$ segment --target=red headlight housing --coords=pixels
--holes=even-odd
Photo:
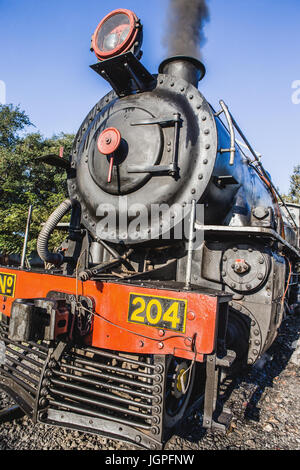
[[[135,46],[135,52],[140,50],[141,44],[141,25],[139,20],[135,14],[131,11],[126,9],[119,9],[111,12],[100,22],[95,31],[92,38],[92,49],[95,53],[96,57],[101,61],[117,56],[130,50]]]

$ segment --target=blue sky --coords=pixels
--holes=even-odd
[[[18,105],[27,112],[38,130],[47,136],[61,132],[75,132],[90,109],[110,87],[88,67],[97,61],[89,49],[91,35],[102,17],[115,8],[128,8],[135,11],[144,24],[144,54],[142,62],[152,73],[156,73],[159,63],[167,56],[162,41],[168,18],[167,12],[168,0],[84,0],[0,0],[0,80],[6,83],[6,102]],[[218,109],[218,100],[223,99],[255,148],[262,153],[265,166],[282,192],[288,192],[289,179],[295,165],[300,164],[299,132],[300,128],[300,104],[292,103],[293,82],[300,79],[299,47],[300,43],[300,0],[210,0],[210,21],[205,28],[207,41],[202,49],[203,59],[208,73],[198,87],[214,107]]]

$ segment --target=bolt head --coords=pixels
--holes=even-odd
[[[188,320],[192,320],[191,321],[195,319],[196,317],[195,313],[191,311],[189,312],[188,313]]]

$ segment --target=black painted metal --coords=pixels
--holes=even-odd
[[[8,338],[9,331],[8,322],[1,321],[0,324],[0,340],[4,342],[5,346],[5,360],[0,366],[0,387],[4,389],[23,410],[34,420],[35,411],[37,404],[43,368],[48,356],[49,344],[41,340],[40,344],[32,341],[28,342],[12,341]]]
[[[45,389],[41,391],[48,403],[48,407],[39,413],[39,420],[46,422],[54,423],[55,412],[60,410],[69,413],[75,413],[78,418],[85,416],[103,419],[112,434],[115,423],[126,426],[131,429],[128,440],[133,440],[137,444],[146,439],[158,448],[163,438],[162,418],[163,408],[164,382],[165,369],[163,357],[138,356],[99,350],[92,348],[76,348],[64,353],[59,361],[54,363],[49,362],[49,368],[46,374]],[[89,432],[102,433],[101,426]],[[72,427],[76,427],[76,418],[72,423]],[[122,439],[127,439],[122,434]],[[54,424],[60,425],[60,421]]]
[[[98,209],[102,205],[108,204],[114,208],[117,218],[124,220],[125,210],[138,201],[150,212],[150,205],[163,203],[184,207],[194,200],[205,205],[205,223],[223,226],[251,226],[251,211],[258,205],[274,213],[276,210],[271,192],[251,166],[237,144],[234,149],[234,161],[230,160],[231,148],[231,136],[219,117],[196,87],[205,70],[199,62],[187,57],[174,57],[164,61],[161,65],[155,86],[149,90],[136,94],[129,93],[120,99],[115,93],[109,93],[93,108],[83,123],[77,135],[72,155],[72,166],[77,172],[67,181],[71,198],[77,198],[81,205],[83,213],[82,222],[92,235],[116,243],[136,244],[149,241],[149,228],[152,240],[167,233],[174,227],[182,223],[182,217],[169,219],[169,213],[162,217],[161,224],[156,230],[149,226],[141,232],[138,242],[127,233],[115,232],[108,233],[96,226],[104,217]],[[98,135],[107,127],[116,127],[121,131],[122,144],[116,154],[111,183],[107,183],[108,158],[99,154],[96,143]],[[176,123],[175,130],[166,125],[175,114],[180,115],[180,124]],[[120,207],[119,201],[125,194],[127,198],[127,208]],[[278,222],[275,218],[271,228],[278,230]]]
[[[138,201],[146,207],[150,215],[152,203],[159,205],[163,201],[170,206],[178,204],[180,208],[191,203],[192,199],[199,201],[209,185],[217,153],[217,137],[215,120],[213,112],[206,100],[194,86],[182,79],[176,79],[169,75],[159,75],[155,89],[119,99],[112,91],[98,103],[89,114],[77,134],[72,155],[72,168],[76,169],[76,175],[68,180],[68,186],[71,198],[77,198],[82,208],[82,222],[93,236],[112,241],[136,245],[136,239],[123,233],[118,226],[116,235],[106,233],[96,226],[103,217],[99,209],[107,204],[115,209],[118,223],[119,216],[127,216],[126,208],[120,207],[120,198],[126,195],[129,208]],[[97,148],[97,139],[102,130],[108,127],[115,127],[121,131],[122,143],[116,154],[111,184],[107,182],[108,158],[100,154]],[[162,227],[158,226],[152,232],[152,239],[169,231],[170,227],[180,224],[187,214],[178,214]],[[141,241],[149,239],[148,226],[140,234]],[[171,120],[176,125],[165,124]],[[180,116],[180,121],[175,116]]]
[[[68,188],[72,201],[77,201],[76,214],[74,207],[64,273],[73,275],[78,267],[83,281],[91,277],[116,280],[132,279],[132,285],[153,286],[181,291],[185,286],[200,292],[215,296],[226,303],[232,298],[229,311],[223,304],[216,336],[216,351],[206,358],[206,370],[204,404],[204,427],[223,429],[229,413],[220,416],[217,399],[220,374],[241,360],[252,365],[273,342],[282,319],[284,308],[283,299],[289,259],[299,263],[299,254],[292,232],[286,241],[282,236],[282,222],[267,173],[259,166],[255,166],[234,141],[234,122],[224,102],[220,112],[216,113],[196,87],[206,70],[198,61],[185,57],[170,58],[163,62],[155,79],[130,52],[91,67],[112,84],[114,90],[100,100],[86,117],[76,137],[68,170]],[[0,384],[32,418],[47,423],[125,440],[149,448],[160,448],[165,438],[165,430],[179,422],[184,413],[185,405],[167,418],[167,399],[172,391],[185,401],[173,384],[178,368],[170,357],[129,355],[112,351],[104,351],[82,346],[82,337],[89,329],[79,329],[79,345],[44,343],[18,341],[17,335],[7,336],[8,325],[3,325],[1,339],[6,345],[5,362],[1,367]],[[171,246],[165,247],[160,238],[174,229],[189,216],[189,212],[163,216],[158,227],[149,226],[141,229],[139,242],[117,224],[116,232],[107,233],[99,224],[104,217],[103,206],[113,206],[118,222],[128,216],[128,209],[138,201],[151,213],[151,205],[164,203],[182,208],[200,203],[205,205],[204,221],[195,220],[195,229],[205,231],[206,239],[201,250],[189,250],[188,258],[183,240],[168,240]],[[97,141],[100,133],[110,126],[120,131],[123,140],[115,153],[111,182],[107,177],[110,158],[98,151]],[[66,300],[72,313],[80,314],[74,296],[52,292],[49,298]],[[219,117],[225,110],[230,132]],[[297,282],[297,275],[291,272],[293,285]],[[116,244],[113,251],[109,242]]]
[[[49,423],[60,426],[63,421],[58,417],[63,415],[67,420],[66,426],[78,429],[83,428],[75,423],[83,421],[93,422],[93,426],[88,426],[87,432],[97,433],[114,438],[126,440],[141,446],[156,449],[161,448],[164,436],[163,423],[166,366],[164,356],[145,356],[131,355],[95,349],[90,347],[83,348],[78,346],[71,347],[62,342],[54,343],[43,343],[12,341],[8,338],[8,322],[1,322],[0,327],[0,340],[6,344],[5,361],[0,367],[0,385],[32,420]],[[118,434],[114,433],[118,425]],[[126,434],[121,433],[124,427]],[[72,421],[68,421],[72,414]]]
[[[194,57],[182,56],[176,56],[168,58],[161,63],[159,67],[159,73],[170,75],[175,77],[184,79],[187,82],[192,84],[196,87],[198,86],[198,82],[204,78],[206,71],[204,64],[199,61]]]
[[[116,57],[96,63],[90,67],[108,81],[119,96],[124,96],[134,92],[140,92],[150,88],[154,85],[155,79],[139,61],[132,52],[127,52]]]

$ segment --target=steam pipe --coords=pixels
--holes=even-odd
[[[53,253],[48,250],[48,243],[51,235],[57,225],[60,221],[69,211],[72,207],[72,203],[70,199],[67,199],[51,214],[40,233],[37,242],[37,250],[39,255],[44,262],[50,263],[58,266],[61,265],[64,259],[63,255],[60,253]]]

